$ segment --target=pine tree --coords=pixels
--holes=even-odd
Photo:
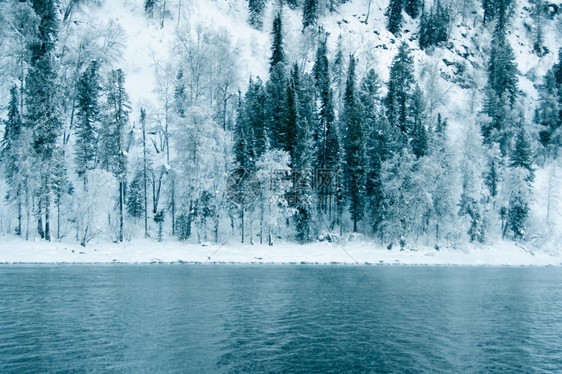
[[[244,99],[243,108],[243,117],[247,124],[253,135],[253,146],[256,159],[260,157],[265,151],[268,141],[266,126],[265,110],[266,96],[263,84],[260,78],[258,76],[254,81],[251,77]]]
[[[8,187],[6,200],[16,205],[18,221],[15,232],[17,236],[22,236],[22,228],[24,197],[27,181],[26,152],[28,146],[25,142],[23,123],[19,110],[19,101],[17,88],[14,84],[10,91],[10,101],[9,101],[7,118],[4,122],[4,134],[1,145],[0,154],[0,160],[3,164],[4,174]]]
[[[532,157],[532,151],[530,142],[527,134],[524,128],[521,128],[518,133],[516,139],[514,150],[510,156],[510,160],[509,167],[519,167],[527,170],[529,174],[528,179],[529,182],[533,181],[534,177],[534,171]]]
[[[484,12],[484,23],[486,23],[492,20],[496,17],[497,9],[497,4],[496,4],[498,0],[482,0],[482,5]]]
[[[505,93],[512,106],[517,95],[517,66],[515,62],[515,56],[509,42],[506,37],[506,26],[505,22],[498,21],[494,33],[491,46],[492,45],[488,67],[489,80],[488,81],[490,88],[497,97],[501,97]],[[504,16],[500,16],[500,20],[504,18]]]
[[[540,95],[540,104],[537,112],[536,121],[540,126],[539,137],[540,141],[544,148],[544,154],[552,157],[556,157],[562,144],[562,57],[562,49],[560,49],[558,62],[546,73],[539,91]]]
[[[543,23],[543,19],[542,15],[544,7],[544,4],[543,0],[536,0],[532,15],[534,20],[535,26],[535,39],[533,44],[533,48],[536,54],[541,58],[547,51],[544,46]]]
[[[485,177],[484,181],[489,191],[491,197],[494,198],[498,195],[498,191],[499,175],[497,162],[493,156],[489,162],[489,169]]]
[[[271,148],[282,149],[287,149],[286,141],[287,137],[288,112],[287,93],[286,87],[287,83],[285,65],[281,62],[276,64],[271,73],[270,78],[266,85],[265,113],[267,132]]]
[[[485,144],[491,145],[494,142],[499,142],[503,157],[509,153],[512,128],[517,114],[514,110],[514,106],[518,92],[518,87],[517,68],[513,51],[506,37],[507,17],[506,11],[503,5],[498,10],[499,13],[492,41],[492,45],[488,68],[488,84],[486,90],[486,100],[484,106],[484,111],[491,120],[482,124],[482,133]],[[502,5],[505,1],[501,1]]]
[[[86,171],[93,169],[95,165],[98,123],[100,119],[100,110],[98,101],[101,88],[98,75],[99,65],[98,61],[92,61],[86,70],[82,75],[78,83],[77,104],[76,103],[77,111],[75,155],[76,171],[79,176],[84,177],[84,185],[86,185]]]
[[[303,30],[310,26],[316,25],[318,15],[317,12],[318,4],[318,0],[305,0],[303,10],[303,20],[302,22],[303,26]]]
[[[183,79],[184,77],[184,71],[180,68],[177,73],[176,77],[176,81],[174,91],[174,102],[175,110],[177,114],[180,118],[185,118],[185,108],[187,104],[188,99],[187,98],[186,88],[185,83]]]
[[[387,116],[390,124],[400,129],[402,133],[408,135],[412,133],[411,124],[409,120],[409,108],[414,89],[414,65],[412,56],[410,55],[410,51],[406,43],[402,43],[399,48],[397,55],[393,59],[390,71],[390,78],[388,84],[388,93],[386,98]]]
[[[386,14],[387,18],[387,28],[390,32],[396,36],[400,34],[403,18],[402,14],[403,4],[404,0],[390,0],[390,2],[385,14]]]
[[[284,134],[284,150],[289,153],[292,167],[295,157],[295,149],[297,141],[296,134],[299,118],[299,83],[300,79],[298,65],[294,64],[289,77],[286,90],[287,106],[286,124]]]
[[[411,143],[413,152],[416,156],[418,158],[425,156],[428,152],[429,142],[429,135],[424,119],[425,103],[422,90],[417,84],[413,95],[411,112],[412,112],[413,134],[412,143]]]
[[[343,52],[342,40],[341,33],[338,37],[337,45],[334,59],[331,67],[332,83],[335,88],[336,97],[336,101],[341,101],[343,94],[345,83],[345,64]]]
[[[285,64],[285,57],[283,45],[283,41],[282,18],[281,13],[278,13],[275,17],[273,23],[272,38],[273,36],[272,47],[272,55],[270,59],[270,75],[276,66],[280,63]]]
[[[248,171],[253,171],[255,163],[254,138],[253,129],[248,121],[248,117],[241,99],[239,102],[237,113],[237,119],[235,123],[233,138],[234,154],[235,167],[241,169]]]
[[[151,17],[153,16],[154,8],[156,4],[156,0],[145,0],[144,5],[144,9],[146,14],[147,14]]]
[[[286,2],[290,9],[296,9],[299,5],[300,1],[298,0],[286,0]]]
[[[382,162],[387,158],[386,135],[386,120],[380,108],[380,95],[381,83],[379,78],[372,68],[367,74],[361,83],[359,94],[361,116],[363,123],[365,143],[366,163],[365,176],[366,174],[365,192],[367,203],[367,211],[373,233],[376,233],[384,219],[384,200],[381,174]]]
[[[349,209],[353,223],[353,231],[357,233],[357,223],[363,219],[364,212],[365,176],[365,151],[364,147],[365,143],[360,114],[360,110],[355,92],[356,79],[355,76],[355,59],[352,54],[349,59],[349,65],[346,86],[344,101],[344,111],[342,117],[342,128],[346,130],[345,143],[346,167],[346,186],[349,194],[350,202]]]
[[[404,0],[404,9],[407,14],[414,19],[418,17],[420,13],[420,11],[423,7],[423,0]]]
[[[527,223],[530,210],[529,208],[531,188],[529,178],[529,172],[525,168],[519,167],[512,167],[510,171],[509,179],[507,187],[509,200],[509,203],[507,211],[507,225],[513,233],[515,239],[521,239],[525,237],[527,229]]]
[[[35,194],[37,225],[39,235],[46,240],[51,240],[51,232],[50,211],[52,195],[52,180],[54,168],[54,153],[57,146],[56,142],[60,134],[61,124],[61,112],[57,97],[57,76],[54,54],[58,25],[54,0],[33,0],[33,8],[40,19],[37,38],[29,44],[30,58],[26,83],[26,122],[33,132],[33,149],[35,153],[34,173],[40,182]]]
[[[249,0],[249,4],[248,2],[250,16],[249,17],[249,23],[258,30],[262,28],[263,24],[263,13],[266,5],[264,0]]]
[[[319,100],[318,126],[315,132],[315,139],[317,144],[318,164],[319,168],[336,168],[339,164],[339,136],[334,122],[335,120],[329,70],[329,62],[327,56],[326,34],[319,40],[313,72],[316,84]]]
[[[139,218],[143,216],[143,212],[144,200],[142,194],[142,190],[141,185],[142,175],[141,173],[137,173],[134,178],[129,184],[127,191],[126,209],[129,216],[135,218]]]
[[[118,203],[119,213],[119,235],[118,240],[123,242],[126,172],[125,129],[128,123],[130,110],[129,99],[124,87],[125,76],[121,68],[110,72],[106,88],[107,92],[107,113],[101,141],[104,146],[103,151],[105,152],[104,159],[107,170],[112,172],[119,182],[119,199]]]
[[[419,28],[419,45],[422,50],[432,46],[447,42],[449,37],[449,30],[451,17],[449,8],[442,5],[441,1],[438,0],[436,5],[432,6],[429,13],[423,11],[420,19]]]
[[[315,210],[312,204],[314,198],[313,191],[312,179],[314,175],[313,164],[313,156],[314,148],[312,126],[315,122],[314,113],[314,91],[315,93],[314,81],[310,75],[304,74],[299,80],[298,70],[295,65],[292,72],[293,87],[296,87],[297,105],[297,112],[295,132],[295,142],[293,150],[293,155],[291,160],[293,169],[293,186],[292,193],[295,198],[295,202],[294,207],[296,210],[294,217],[296,232],[297,232],[296,239],[301,243],[309,242],[313,237],[315,233],[314,223],[315,219]]]

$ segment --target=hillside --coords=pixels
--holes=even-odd
[[[0,234],[83,244],[138,239],[145,233],[154,240],[222,243],[235,237],[251,243],[314,242],[320,240],[371,240],[381,246],[465,248],[470,241],[490,245],[510,240],[549,253],[558,253],[562,230],[562,171],[558,152],[546,154],[536,113],[548,111],[541,92],[546,74],[560,64],[558,52],[562,46],[562,3],[541,2],[540,20],[543,54],[536,51],[537,26],[535,1],[511,0],[505,36],[513,52],[516,68],[517,92],[508,113],[500,115],[509,135],[499,132],[490,146],[480,132],[489,120],[489,64],[497,20],[485,22],[481,1],[474,0],[445,0],[450,17],[447,41],[422,49],[419,45],[420,15],[414,19],[404,12],[400,34],[388,31],[387,0],[318,1],[315,24],[303,30],[303,4],[292,7],[281,1],[265,1],[260,28],[251,26],[248,0],[156,1],[152,12],[147,12],[144,0],[65,0],[54,6],[57,29],[52,54],[54,95],[59,128],[53,131],[56,161],[22,156],[17,170],[31,170],[29,176],[16,183],[10,174],[8,156],[2,159],[5,171],[0,179],[0,194],[8,197],[0,207]],[[241,128],[256,119],[247,84],[261,78],[266,96],[269,92],[274,18],[281,13],[283,46],[287,78],[294,64],[299,69],[302,88],[313,74],[321,39],[327,34],[328,77],[339,139],[343,201],[322,208],[293,206],[286,201],[271,204],[263,192],[253,205],[245,207],[228,197],[229,173],[249,162],[262,187],[269,184],[272,171],[318,168],[305,160],[319,157],[316,123],[322,120],[320,90],[298,110],[299,117],[311,106],[309,128],[302,131],[295,121],[295,139],[308,136],[316,142],[297,165],[296,146],[274,142],[276,129],[268,125],[269,96],[264,99],[264,139],[259,139],[255,128]],[[34,5],[49,1],[35,0],[14,6],[15,1],[0,2],[1,16],[10,27],[0,34],[2,57],[0,106],[6,135],[10,115],[10,88],[18,87],[23,121],[37,137],[42,119],[30,117],[33,98],[28,87],[33,78],[30,40],[44,36],[40,15],[33,15]],[[400,149],[374,158],[378,145],[369,140],[374,126],[392,118],[386,105],[392,66],[404,42],[413,61],[413,83],[423,94],[420,122],[429,137],[426,154],[402,158]],[[379,86],[371,123],[360,114],[362,186],[351,173],[350,118],[346,98],[346,76],[351,55],[356,62],[354,86],[359,90],[372,69],[376,74]],[[75,152],[82,144],[78,134],[84,116],[79,108],[80,80],[92,60],[98,62],[100,117],[93,120],[92,146],[95,150],[81,174]],[[130,104],[120,135],[120,152],[108,157],[113,146],[101,137],[112,125],[111,105],[107,105],[110,73],[121,68]],[[519,177],[513,165],[518,129],[524,128],[530,143],[533,178]],[[527,212],[520,226],[506,223],[519,195]],[[498,159],[498,195],[488,190],[488,165]],[[435,146],[438,124],[446,121],[443,146]],[[369,183],[373,175],[381,179],[380,196],[375,198]],[[38,27],[24,33],[18,25],[26,16]],[[146,153],[143,147],[141,108],[146,111]],[[405,135],[407,147],[416,146],[416,129]],[[273,194],[284,196],[295,186],[276,187]],[[379,157],[378,169],[371,174],[371,161]],[[124,170],[114,171],[120,157],[124,159]],[[418,126],[414,114],[407,114],[412,126]],[[278,91],[283,95],[291,89],[289,83]],[[425,12],[438,5],[425,1]],[[260,152],[255,144],[271,142]],[[530,188],[515,191],[524,180]],[[501,136],[509,136],[506,152]],[[504,106],[506,98],[499,96],[497,105]],[[408,111],[418,104],[408,100]],[[54,170],[47,177],[40,169]],[[317,76],[310,87],[320,84]],[[299,101],[306,94],[297,91]]]

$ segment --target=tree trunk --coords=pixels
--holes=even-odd
[[[60,239],[60,215],[61,211],[60,206],[61,208],[61,201],[60,203],[61,197],[62,196],[58,196],[57,209],[57,239]]]
[[[147,162],[146,139],[146,130],[145,121],[143,118],[142,124],[143,146],[143,178],[144,200],[144,237],[147,238],[148,236],[148,228],[147,205]]]
[[[122,180],[119,183],[119,239],[118,237],[119,242],[123,242],[124,234],[124,190],[125,184]]]
[[[31,217],[30,208],[29,189],[27,176],[25,179],[25,186],[26,216],[26,240],[29,240],[30,222]]]
[[[172,235],[175,235],[175,177],[172,171],[171,178],[171,183],[172,187],[171,192],[171,219],[172,231]]]
[[[51,241],[50,224],[50,199],[48,195],[47,195],[45,199],[45,238],[47,241]]]
[[[21,237],[22,233],[22,208],[21,197],[22,196],[18,197],[18,224],[16,230],[16,234]]]
[[[241,211],[241,243],[245,243],[244,242],[245,231],[244,233],[245,226],[245,222],[244,220],[245,216],[244,212],[244,208],[242,208]]]

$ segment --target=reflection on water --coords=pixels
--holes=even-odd
[[[0,372],[114,371],[119,372],[312,372],[481,372],[508,371],[529,372],[562,370],[562,268],[433,267],[279,266],[95,265],[25,266],[0,266]]]

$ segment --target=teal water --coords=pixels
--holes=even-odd
[[[170,372],[185,373],[226,372],[233,373],[272,372],[329,373],[354,372],[463,372],[562,372],[562,268],[438,267],[262,265],[258,266],[220,265],[2,265],[0,269],[0,373],[73,372]]]

